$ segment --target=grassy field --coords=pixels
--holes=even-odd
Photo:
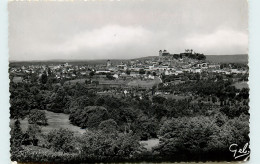
[[[155,139],[157,138],[153,139],[150,139],[146,141],[140,141],[140,142],[144,147],[145,148],[149,151],[151,151],[153,147],[160,145],[159,144],[159,139]]]
[[[249,87],[247,82],[239,82],[232,85],[234,86],[238,89],[246,88],[250,88]]]
[[[72,84],[76,84],[77,82],[80,83],[85,83],[85,80],[87,79],[73,79],[75,80],[70,80],[65,82],[65,84],[70,84],[68,83]]]
[[[69,115],[61,113],[56,113],[48,111],[45,111],[47,119],[48,119],[48,125],[46,126],[42,126],[42,132],[46,134],[47,133],[54,129],[65,128],[69,129],[69,130],[74,132],[76,135],[79,134],[83,134],[85,131],[85,129],[82,129],[79,127],[72,125],[69,120]],[[20,120],[21,124],[21,127],[24,132],[27,130],[28,124],[28,119],[26,118],[22,120]],[[11,120],[10,122],[11,126],[14,122],[14,120]]]
[[[164,95],[165,97],[178,100],[184,99],[190,97],[188,96],[175,95],[171,94],[169,95]]]
[[[152,88],[153,86],[158,84],[162,82],[161,81],[157,76],[154,80],[139,80],[141,79],[131,81],[127,84],[130,86],[134,86],[139,87],[137,86],[147,88]]]

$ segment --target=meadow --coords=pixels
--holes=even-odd
[[[238,82],[236,83],[235,83],[231,86],[235,86],[236,88],[241,90],[241,89],[245,88],[249,88],[249,86],[247,82]]]
[[[44,110],[46,117],[48,121],[48,125],[46,126],[41,126],[42,133],[47,134],[52,130],[55,129],[59,129],[61,128],[68,129],[73,132],[74,132],[75,135],[83,134],[86,130],[81,128],[77,126],[75,126],[70,123],[69,116],[68,114],[60,113],[55,113],[50,111]],[[21,127],[24,133],[27,129],[29,124],[28,122],[28,118],[24,118],[26,119],[20,120],[21,126]],[[11,118],[10,125],[12,125],[14,124],[14,120],[12,119]]]
[[[153,80],[143,80],[137,79],[139,80],[134,80],[130,81],[127,85],[129,86],[142,87],[147,88],[151,88],[155,85],[159,85],[157,84],[161,83],[161,79],[157,77]]]

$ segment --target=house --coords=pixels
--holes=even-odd
[[[114,74],[113,77],[117,79],[119,78],[118,74]]]
[[[138,77],[139,76],[139,72],[135,71],[131,71],[130,74],[130,76],[134,77]]]

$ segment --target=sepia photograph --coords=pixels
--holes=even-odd
[[[248,35],[248,0],[128,0],[42,1],[8,1],[8,29],[10,96],[10,159],[19,163],[92,163],[143,162],[155,163],[162,162],[198,162],[217,161],[221,163],[250,160],[249,96]]]

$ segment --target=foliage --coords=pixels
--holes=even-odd
[[[68,152],[73,152],[75,150],[74,145],[74,141],[73,132],[69,131],[68,129],[64,129],[60,128],[59,130],[55,129],[48,133],[50,134],[47,135],[48,147],[48,148],[53,149],[55,151],[61,151],[65,153]]]
[[[42,84],[46,84],[48,80],[48,77],[45,71],[41,76],[41,82]]]
[[[158,96],[153,96],[152,99],[153,103],[163,104],[166,99],[167,98],[165,98],[161,96],[157,95]]]
[[[54,112],[60,113],[64,112],[64,110],[65,106],[69,99],[70,98],[66,93],[63,87],[60,87],[57,91],[57,92],[52,95],[50,99],[51,99],[50,107],[47,109]]]
[[[107,119],[108,117],[108,113],[106,108],[99,106],[89,106],[82,109],[77,109],[75,112],[71,113],[69,118],[72,123],[79,126],[83,128],[97,128],[101,122]]]
[[[221,109],[220,107],[220,112],[221,112],[227,116],[232,119],[233,118],[238,117],[242,114],[248,115],[249,109],[247,106],[226,106],[228,105],[224,106]]]
[[[178,156],[178,154],[182,154],[182,156],[194,155],[201,152],[207,151],[208,147],[208,143],[212,135],[217,132],[217,127],[208,117],[194,117],[192,118],[184,117],[177,119],[172,119],[165,121],[163,125],[160,130],[160,135],[162,136],[160,139],[160,145],[154,150],[159,152],[161,156]]]
[[[31,124],[44,125],[44,126],[48,125],[46,116],[44,111],[37,110],[35,109],[36,110],[31,110],[29,115],[28,120],[29,124]]]
[[[231,152],[228,152],[228,148],[232,143],[236,143],[239,145],[243,145],[249,141],[249,137],[248,118],[244,115],[238,118],[232,119],[227,122],[225,116],[218,115],[215,117],[208,117],[202,116],[187,118],[189,117],[184,117],[176,119],[170,119],[164,122],[164,123],[160,130],[160,135],[162,136],[160,139],[160,145],[154,149],[155,152],[159,152],[161,156],[169,157],[173,155],[177,158],[184,160],[187,158],[191,159],[191,155],[195,159],[204,158],[203,155],[208,154],[210,155],[211,152],[216,152],[222,155],[224,155],[223,158],[227,158],[226,155]]]
[[[112,119],[108,119],[108,120],[103,121],[99,124],[98,129],[99,129],[104,132],[107,133],[113,133],[117,131],[118,127],[117,123]]]
[[[153,138],[157,138],[158,123],[157,119],[153,118],[149,118],[148,116],[141,114],[140,114],[136,120],[134,122],[131,127],[131,128],[136,135],[140,136],[141,141],[142,140],[145,140]]]
[[[23,135],[24,135],[21,129],[20,125],[20,121],[17,119],[14,123],[14,124],[15,125],[11,126],[11,130],[10,134],[11,136],[10,140],[11,146],[11,152],[13,152],[13,153],[18,150],[18,152],[21,147],[23,139]]]
[[[30,110],[30,106],[26,100],[24,99],[17,98],[15,99],[11,99],[10,102],[11,103],[10,112],[11,118],[16,118],[14,119],[23,118],[28,115]]]
[[[141,75],[145,74],[145,70],[144,69],[140,69],[139,72],[139,74],[143,74]]]
[[[19,119],[11,127],[11,151],[13,160],[30,161],[48,161],[79,163],[83,161],[91,161],[100,162],[119,159],[123,161],[139,159],[165,160],[169,159],[174,161],[183,160],[212,160],[222,158],[227,161],[231,156],[228,147],[231,143],[236,143],[242,146],[250,140],[248,136],[249,130],[249,88],[238,89],[233,86],[233,78],[240,80],[246,78],[237,75],[209,74],[205,72],[200,74],[188,73],[181,75],[162,75],[162,80],[168,83],[156,85],[149,89],[132,88],[129,95],[114,94],[110,96],[100,94],[99,91],[104,91],[104,88],[99,87],[99,81],[94,78],[95,70],[84,83],[72,83],[63,81],[64,85],[60,85],[57,80],[53,80],[52,72],[48,72],[47,83],[43,78],[37,79],[36,74],[30,75],[33,79],[28,83],[10,83],[10,110],[11,118],[15,119],[28,117],[29,124],[25,133],[21,129]],[[55,112],[67,113],[72,124],[87,129],[84,135],[73,136],[73,132],[65,129],[53,130],[45,136],[38,125],[47,124],[47,120],[44,111],[30,109],[45,109]],[[140,144],[140,140],[147,140],[152,138],[160,139],[159,146],[150,151],[145,152]],[[169,92],[175,95],[154,96],[156,91]],[[119,93],[123,92],[123,88],[111,89]],[[204,59],[198,55],[192,57]],[[145,74],[145,70],[141,70],[140,74]],[[126,74],[130,74],[130,70],[126,70]],[[111,74],[106,77],[112,79]],[[183,80],[179,83],[176,79]]]
[[[23,144],[26,145],[32,145],[37,146],[38,144],[39,138],[41,137],[39,137],[41,133],[41,130],[39,126],[35,124],[30,124],[32,125],[29,125],[27,130],[24,135],[25,136],[24,139]]]
[[[110,159],[110,160],[114,158],[127,158],[125,159],[133,158],[134,155],[139,153],[140,149],[141,148],[137,138],[131,133],[105,133],[102,131],[95,131],[91,132],[86,132],[82,139],[82,156],[85,156],[94,157],[98,159]]]

